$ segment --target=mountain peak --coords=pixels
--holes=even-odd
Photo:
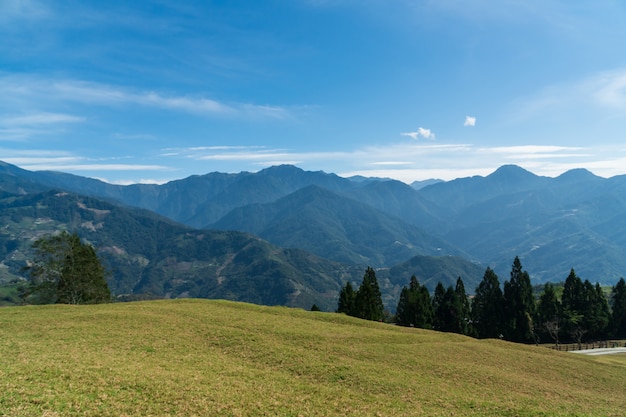
[[[537,176],[529,171],[517,165],[511,164],[501,166],[495,171],[487,177],[503,177],[505,178],[526,177]]]
[[[555,179],[562,182],[571,182],[569,183],[577,182],[593,180],[600,178],[588,170],[583,168],[575,168],[577,169],[572,169],[565,172]]]
[[[283,175],[288,175],[297,173],[299,174],[305,172],[301,168],[288,164],[279,165],[271,166],[260,171],[259,170],[259,174]]]
[[[491,174],[485,177],[489,182],[513,185],[514,184],[528,184],[541,177],[516,165],[503,165]]]

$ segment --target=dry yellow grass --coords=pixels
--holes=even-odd
[[[622,416],[626,407],[626,368],[623,361],[592,358],[530,346],[523,346],[494,340],[480,341],[465,337],[358,320],[340,315],[208,300],[179,300],[91,306],[58,306],[0,308],[0,416],[158,416],[171,415],[196,416],[412,416]]]

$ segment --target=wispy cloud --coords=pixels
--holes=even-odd
[[[251,103],[228,103],[206,97],[185,95],[167,94],[155,91],[138,90],[117,86],[91,82],[72,80],[57,80],[20,76],[8,76],[0,79],[0,91],[10,94],[12,102],[22,105],[27,105],[63,103],[76,103],[105,106],[126,106],[131,105],[164,109],[205,116],[215,116],[241,118],[287,119],[292,116],[288,109],[280,106],[249,104]]]
[[[556,176],[571,168],[597,166],[599,175],[611,176],[619,172],[616,163],[611,163],[620,155],[626,156],[626,150],[612,151],[595,150],[591,148],[542,145],[485,147],[468,144],[441,144],[421,143],[400,143],[384,146],[371,146],[343,152],[298,152],[286,149],[246,146],[220,146],[171,150],[168,157],[185,158],[190,160],[230,166],[248,166],[244,170],[254,170],[253,167],[263,167],[280,164],[296,164],[306,169],[321,169],[327,172],[334,172],[344,176],[359,175],[395,178],[409,183],[419,179],[438,178],[446,180],[473,175],[487,175],[503,164],[517,164],[540,175]],[[603,165],[594,161],[610,161],[603,166],[608,169],[602,170]]]
[[[467,115],[464,122],[464,126],[471,126],[471,127],[475,126],[476,122],[476,117],[468,116]]]
[[[78,155],[68,151],[63,151],[40,149],[34,149],[24,150],[5,148],[0,148],[1,160],[28,170],[36,171],[41,170],[66,171],[96,172],[103,171],[155,171],[172,170],[166,166],[156,164],[116,163],[104,163],[103,160],[95,160]]]
[[[561,113],[570,114],[593,115],[598,110],[602,116],[609,116],[609,111],[622,116],[626,116],[626,69],[618,69],[616,70],[600,72],[584,78],[568,83],[562,83],[548,86],[532,95],[521,100],[518,107],[515,111],[519,119],[529,119],[539,116],[551,115]]]
[[[429,129],[428,129],[420,127],[416,130],[418,131],[400,133],[402,136],[406,136],[411,138],[415,140],[417,140],[421,137],[427,139],[435,139],[435,134]]]
[[[68,114],[39,112],[22,115],[13,115],[0,118],[0,141],[22,141],[36,135],[48,135],[58,133],[60,128],[66,124],[84,122],[84,118]]]
[[[37,113],[15,116],[8,116],[0,119],[0,126],[27,126],[57,124],[72,123],[81,122],[85,120],[84,118],[68,114],[54,113],[48,113],[44,112],[42,113]]]
[[[591,89],[593,98],[600,104],[626,111],[626,70],[619,70],[598,74],[584,83]]]
[[[0,24],[10,23],[11,24],[17,24],[21,21],[27,20],[31,21],[40,19],[50,16],[50,9],[42,2],[34,0],[4,0],[0,2]]]
[[[447,180],[476,175],[488,175],[503,164],[516,164],[539,175],[557,176],[570,169],[583,167],[592,170],[595,174],[607,177],[623,173],[623,168],[626,164],[626,149],[622,147],[573,147],[549,145],[499,146],[490,147],[459,143],[401,142],[384,146],[370,146],[344,151],[325,152],[321,151],[303,152],[290,149],[259,146],[221,145],[163,149],[161,153],[150,158],[129,157],[123,161],[118,159],[96,159],[79,156],[69,151],[0,149],[1,159],[29,170],[51,170],[71,172],[96,178],[107,177],[106,172],[129,172],[124,176],[129,179],[138,173],[142,178],[153,176],[168,176],[167,179],[118,180],[117,183],[147,182],[161,183],[178,178],[175,167],[182,161],[187,168],[199,174],[205,174],[208,170],[226,172],[255,171],[261,168],[282,164],[294,164],[304,169],[321,170],[344,176],[357,175],[392,178],[407,182],[435,178]]]

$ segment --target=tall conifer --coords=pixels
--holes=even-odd
[[[487,267],[483,279],[475,291],[475,296],[472,305],[472,319],[479,338],[496,338],[501,336],[502,328],[503,302],[503,296],[498,277],[490,267]]]
[[[534,340],[535,332],[533,321],[535,313],[535,302],[532,287],[528,273],[523,270],[519,257],[515,256],[510,275],[510,280],[505,282],[503,295],[504,299],[504,335],[507,340],[518,342],[528,342]]]

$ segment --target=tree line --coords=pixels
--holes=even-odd
[[[488,267],[473,296],[469,298],[461,278],[457,278],[456,285],[445,288],[439,281],[433,294],[413,276],[400,293],[394,320],[398,325],[415,327],[462,334],[479,338],[499,338],[520,343],[536,343],[550,341],[557,343],[574,341],[580,344],[584,340],[599,340],[611,337],[626,338],[626,283],[622,277],[614,287],[608,300],[598,282],[594,284],[577,276],[573,268],[565,281],[561,293],[556,285],[548,283],[539,297],[535,298],[529,275],[522,267],[520,260],[517,256],[513,262],[509,278],[501,287],[499,278],[493,270]],[[349,282],[341,289],[337,312],[370,320],[383,320],[384,312],[375,272],[372,268],[367,268],[362,285],[355,290]]]

